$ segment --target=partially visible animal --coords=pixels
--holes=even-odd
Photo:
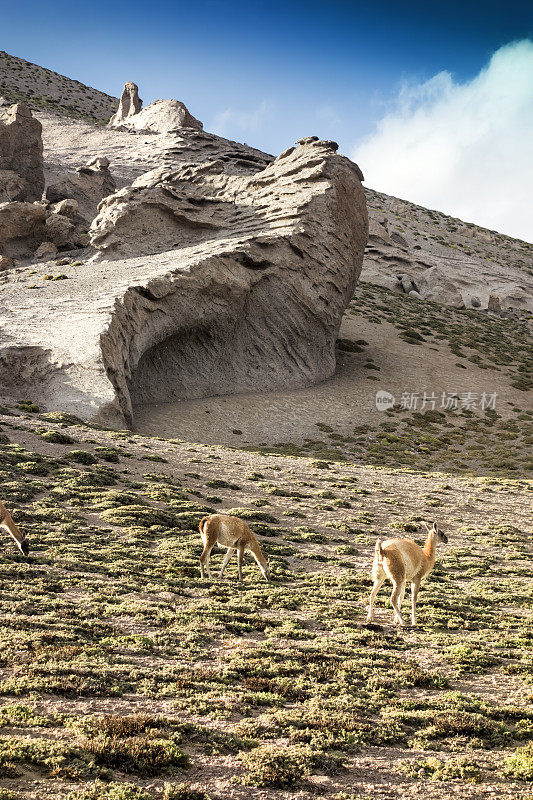
[[[18,548],[23,555],[28,556],[29,552],[29,546],[24,534],[22,533],[14,522],[10,514],[1,500],[0,502],[0,527],[8,532],[15,542]]]
[[[266,580],[270,581],[270,572],[268,564],[261,551],[259,543],[248,525],[240,518],[224,514],[215,514],[204,517],[200,522],[199,529],[204,547],[200,559],[201,577],[211,577],[209,564],[211,551],[216,544],[221,547],[226,547],[227,551],[218,577],[223,578],[224,571],[234,551],[237,551],[238,571],[238,578],[242,581],[242,566],[245,550],[249,551],[256,561],[262,574]]]
[[[405,538],[390,539],[382,542],[379,538],[376,542],[372,569],[372,578],[374,583],[371,593],[367,622],[371,622],[374,617],[374,604],[377,593],[387,578],[392,582],[393,586],[391,597],[391,603],[394,609],[393,624],[404,625],[404,619],[401,613],[401,607],[404,597],[407,581],[411,582],[411,625],[416,627],[416,603],[421,582],[426,578],[433,569],[436,559],[437,542],[447,543],[448,537],[437,527],[437,523],[433,522],[431,527],[423,523],[428,533],[424,546],[422,548],[411,539]]]

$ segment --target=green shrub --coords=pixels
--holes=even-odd
[[[111,737],[106,736],[83,741],[82,748],[91,755],[99,765],[141,775],[155,775],[173,768],[187,768],[189,761],[188,757],[183,753],[172,739],[153,739],[146,736],[139,736],[127,738]]]
[[[98,781],[88,787],[74,791],[68,795],[68,800],[152,800],[152,795],[147,793],[142,789],[132,784],[124,784],[116,782],[105,783]]]
[[[206,486],[210,488],[217,489],[229,489],[235,491],[239,490],[240,487],[234,484],[223,479],[211,479],[206,482]]]
[[[210,796],[203,791],[190,788],[185,783],[173,784],[165,783],[163,790],[162,800],[211,800]]]
[[[97,463],[97,459],[90,453],[86,451],[80,450],[72,450],[65,454],[65,458],[71,461],[82,464],[87,465],[91,465]]]
[[[533,781],[533,743],[530,743],[524,747],[517,749],[512,755],[508,756],[505,760],[503,771],[506,776],[523,781]]]
[[[465,758],[461,758],[456,760],[444,761],[435,757],[431,757],[426,760],[417,762],[409,767],[414,777],[422,774],[428,777],[432,780],[446,781],[452,779],[459,779],[477,782],[480,777],[480,768],[474,763]]]
[[[75,441],[75,439],[68,435],[56,430],[49,430],[41,434],[41,438],[47,442],[57,444],[73,444]]]
[[[312,764],[312,751],[310,747],[295,745],[281,747],[277,745],[267,744],[256,748],[242,758],[242,763],[247,773],[246,778],[248,782],[259,787],[287,788],[298,785],[302,779],[310,776]]]
[[[258,521],[268,523],[277,523],[277,518],[267,512],[261,511],[256,509],[252,509],[241,507],[236,507],[228,510],[226,513],[230,515],[236,516],[244,520]]]

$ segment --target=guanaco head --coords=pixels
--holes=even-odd
[[[432,533],[437,536],[438,540],[446,544],[448,542],[448,538],[446,534],[437,527],[437,523],[433,520],[431,527],[425,522],[423,523],[428,532],[428,533]]]
[[[26,538],[23,538],[21,542],[16,544],[18,544],[20,550],[24,556],[28,556],[29,554],[29,546],[28,542]]]

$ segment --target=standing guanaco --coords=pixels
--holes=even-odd
[[[29,554],[29,546],[24,534],[22,533],[14,522],[10,514],[2,502],[0,500],[0,528],[4,529],[11,535],[21,553],[26,556]]]
[[[237,550],[238,568],[238,578],[242,581],[242,564],[245,550],[250,551],[257,563],[265,580],[270,581],[270,572],[268,564],[262,553],[257,539],[247,524],[238,517],[224,514],[214,514],[205,517],[200,521],[199,528],[204,546],[200,559],[201,577],[211,577],[209,565],[211,551],[216,544],[222,547],[228,547],[219,575],[219,579],[223,577],[224,570],[228,563],[234,550]]]
[[[377,593],[387,578],[391,579],[393,586],[391,601],[394,611],[393,623],[404,625],[401,609],[407,581],[411,582],[411,625],[416,627],[416,605],[419,588],[422,580],[426,578],[435,565],[437,541],[441,541],[447,544],[448,538],[437,526],[435,521],[430,528],[424,521],[428,534],[423,548],[418,545],[411,539],[389,539],[382,543],[380,539],[376,541],[372,570],[372,576],[374,584],[371,593],[367,622],[372,622],[374,614],[374,604]]]

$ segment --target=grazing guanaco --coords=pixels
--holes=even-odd
[[[0,527],[8,532],[15,542],[19,550],[26,556],[29,554],[29,546],[24,534],[22,533],[14,522],[10,514],[2,502],[0,500]]]
[[[377,593],[387,577],[392,581],[393,587],[391,601],[394,611],[393,623],[404,625],[401,609],[407,581],[411,582],[411,625],[416,627],[416,605],[419,588],[422,580],[426,578],[433,568],[436,560],[436,548],[439,540],[447,544],[448,538],[437,526],[435,521],[431,527],[424,523],[428,533],[423,549],[411,539],[390,539],[382,543],[380,539],[376,541],[372,570],[372,576],[374,584],[371,593],[367,622],[372,622],[374,614],[374,604]]]
[[[201,577],[211,577],[209,565],[211,551],[216,543],[221,547],[227,547],[227,551],[218,577],[221,578],[234,550],[237,550],[238,570],[238,578],[242,581],[242,564],[245,550],[250,551],[257,563],[262,574],[266,580],[270,581],[270,572],[268,564],[262,553],[257,539],[247,524],[238,517],[224,514],[215,514],[205,517],[200,521],[199,528],[204,546],[200,559]]]

